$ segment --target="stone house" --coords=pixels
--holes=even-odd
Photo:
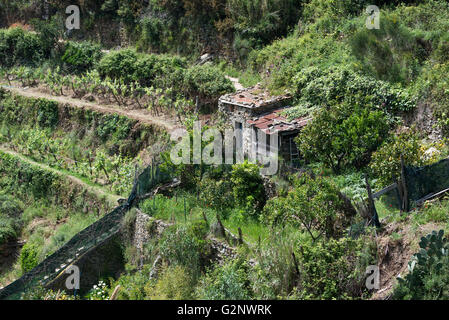
[[[279,154],[286,163],[292,164],[299,159],[299,152],[293,140],[301,130],[311,119],[310,117],[300,118],[290,120],[283,115],[283,111],[291,107],[291,96],[287,94],[279,96],[271,96],[267,91],[256,86],[222,96],[219,100],[219,111],[224,115],[234,129],[240,129],[244,132],[237,143],[242,146],[245,156],[250,153],[251,147],[255,147],[255,150],[266,150],[269,154],[270,146],[270,136],[277,132],[278,135],[278,146]],[[258,136],[257,132],[265,134],[265,146]]]

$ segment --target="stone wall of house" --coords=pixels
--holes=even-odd
[[[236,128],[236,122],[241,123],[243,131],[242,134],[242,145],[244,154],[248,155],[250,151],[251,143],[252,139],[251,134],[251,127],[246,123],[253,118],[254,114],[251,110],[243,107],[230,104],[220,100],[219,105],[219,110],[224,116],[230,126],[234,129]]]

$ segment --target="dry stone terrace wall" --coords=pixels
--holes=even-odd
[[[137,209],[136,219],[134,225],[133,244],[138,250],[141,255],[145,244],[151,239],[160,239],[167,228],[168,228],[174,225],[160,220],[155,219]],[[227,258],[236,258],[236,253],[234,248],[226,243],[215,238],[211,237],[210,239],[210,243],[212,251],[212,259],[220,263],[224,262]],[[238,239],[228,232],[227,237],[236,244],[238,243]]]

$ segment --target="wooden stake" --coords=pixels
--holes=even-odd
[[[224,237],[227,241],[226,233],[225,229],[218,214],[218,212],[216,216],[219,229],[220,235]]]
[[[402,199],[402,208],[405,212],[409,212],[409,203],[407,186],[406,182],[405,167],[403,156],[402,154],[401,157],[401,179],[403,192]]]
[[[93,176],[92,169],[92,164],[91,153],[90,152],[88,156],[89,164],[91,178]]]
[[[117,296],[118,293],[121,287],[120,285],[117,285],[112,294],[109,300],[116,300]]]
[[[238,230],[239,236],[239,240],[238,238],[239,245],[243,245],[243,237],[241,228],[239,226]]]
[[[293,251],[292,253],[292,258],[294,263],[296,274],[297,272],[298,278],[300,275],[299,269],[296,257]]]
[[[368,203],[369,209],[372,215],[373,223],[374,221],[375,226],[379,228],[381,226],[379,221],[373,198],[372,193],[371,187],[369,183],[367,174],[365,174],[365,181],[368,194]]]
[[[397,179],[395,175],[394,174],[393,179],[397,186],[395,189],[395,192],[399,207],[399,208],[402,212],[402,190],[400,182]]]
[[[203,218],[208,226],[209,226],[209,223],[206,215],[204,211],[202,211]]]
[[[186,207],[186,200],[184,195],[184,210],[185,222],[186,220],[186,214],[187,216]]]

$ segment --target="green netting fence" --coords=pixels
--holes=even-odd
[[[23,292],[37,285],[44,286],[53,280],[67,267],[88,251],[100,245],[118,233],[121,228],[121,222],[125,214],[135,205],[137,200],[142,196],[149,193],[159,185],[170,181],[172,178],[170,174],[164,171],[160,170],[159,166],[153,164],[144,169],[142,173],[138,175],[131,193],[127,201],[88,227],[77,234],[63,246],[43,261],[32,270],[4,288],[0,290],[0,299],[20,299]]]
[[[376,201],[381,201],[385,207],[392,208],[399,210],[403,209],[402,208],[402,200],[401,196],[400,191],[397,186],[393,188],[393,186],[397,184],[394,184],[380,191],[383,195],[377,196],[376,193],[373,195]],[[383,190],[387,190],[383,192],[382,193]]]
[[[449,159],[444,159],[437,163],[421,167],[404,167],[404,171],[409,203],[411,206],[418,204],[427,198],[449,188]]]

